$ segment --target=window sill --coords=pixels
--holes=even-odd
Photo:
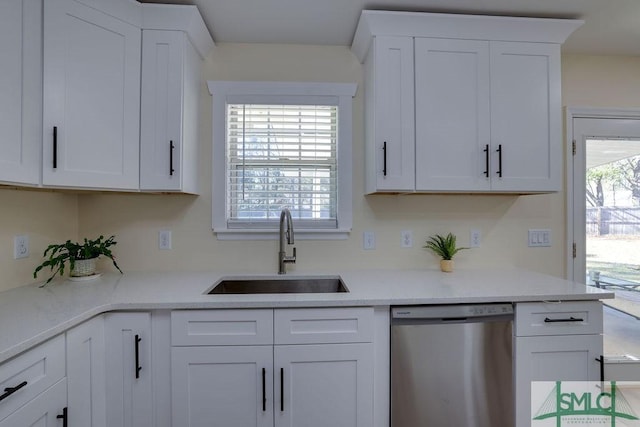
[[[278,239],[279,234],[278,230],[268,229],[215,229],[213,230],[218,240],[274,240]],[[351,229],[319,229],[315,230],[307,229],[296,229],[294,226],[294,236],[296,240],[345,240],[350,236]]]

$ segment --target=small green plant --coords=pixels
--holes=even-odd
[[[95,240],[89,240],[85,238],[83,243],[72,242],[69,240],[62,244],[53,244],[48,246],[44,252],[43,256],[49,258],[35,269],[33,276],[36,278],[39,271],[48,266],[53,273],[42,286],[44,286],[53,280],[57,274],[64,275],[65,267],[68,260],[71,271],[74,269],[76,260],[84,260],[96,258],[102,255],[112,260],[114,266],[122,273],[122,271],[117,264],[111,250],[109,248],[117,244],[113,236],[106,239],[101,235]]]
[[[444,260],[450,260],[460,251],[466,249],[470,249],[465,247],[456,247],[456,236],[449,232],[446,236],[442,236],[437,234],[429,237],[424,248],[432,250],[433,252]]]

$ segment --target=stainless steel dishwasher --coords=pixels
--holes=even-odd
[[[392,307],[391,342],[391,427],[437,427],[454,426],[477,427],[513,427],[515,423],[513,411],[512,336],[513,308],[512,304],[471,304],[467,305],[407,306]]]

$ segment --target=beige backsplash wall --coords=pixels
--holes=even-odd
[[[565,269],[565,194],[530,196],[471,196],[467,195],[363,196],[363,120],[362,73],[360,65],[347,48],[314,46],[220,44],[207,59],[204,69],[204,79],[253,80],[292,80],[358,82],[359,88],[354,104],[354,227],[350,239],[340,241],[299,241],[297,271],[330,271],[334,269],[369,267],[436,268],[437,260],[420,248],[424,240],[431,233],[453,231],[466,245],[471,227],[482,230],[482,247],[461,253],[457,260],[459,268],[512,265],[563,276]],[[217,241],[211,230],[211,167],[211,99],[203,82],[200,171],[201,196],[122,194],[72,194],[0,189],[0,266],[0,290],[31,282],[31,271],[41,260],[40,255],[48,243],[79,237],[115,234],[119,242],[115,252],[124,270],[210,270],[276,272],[276,241],[234,242]],[[563,105],[623,108],[640,107],[640,57],[563,55]],[[526,248],[527,228],[551,228],[553,248]],[[13,235],[28,233],[31,239],[31,257],[26,260],[12,260]],[[170,228],[173,233],[173,251],[157,250],[157,231]],[[377,249],[369,252],[362,249],[362,232],[366,230],[376,231]],[[400,249],[401,230],[414,230],[414,248]]]
[[[78,235],[78,196],[74,194],[66,194],[35,190],[16,190],[9,188],[0,188],[0,255],[0,291],[28,283],[33,281],[32,274],[36,266],[42,262],[42,253],[48,244],[62,242],[68,239],[76,239]],[[15,235],[28,234],[31,254],[28,258],[13,260],[13,240]],[[38,277],[43,278],[49,277],[45,274]]]
[[[468,244],[470,228],[482,230],[482,247],[461,253],[458,258],[459,268],[510,265],[525,267],[558,275],[563,275],[563,195],[524,196],[416,195],[363,196],[364,180],[363,74],[361,66],[347,47],[220,44],[205,62],[204,78],[210,80],[272,80],[358,82],[358,92],[354,100],[353,183],[354,226],[350,239],[338,241],[297,241],[298,261],[290,270],[303,271],[329,271],[342,268],[373,268],[377,267],[430,268],[437,266],[437,259],[421,248],[427,235],[451,231],[457,234],[462,244]],[[197,270],[220,269],[231,271],[275,272],[277,267],[277,241],[218,241],[211,230],[211,99],[203,82],[202,89],[203,104],[202,137],[200,172],[202,188],[200,197],[163,195],[80,195],[80,234],[115,233],[118,238],[117,254],[124,270]],[[551,228],[555,245],[551,248],[526,248],[527,228]],[[160,229],[172,229],[173,251],[157,250],[157,234]],[[366,230],[376,231],[376,251],[362,250],[362,233]],[[400,234],[401,230],[414,230],[414,248],[400,249]]]

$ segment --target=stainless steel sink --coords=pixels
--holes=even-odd
[[[207,294],[270,294],[293,293],[343,293],[350,292],[340,277],[336,276],[323,276],[319,277],[288,277],[222,278]]]

